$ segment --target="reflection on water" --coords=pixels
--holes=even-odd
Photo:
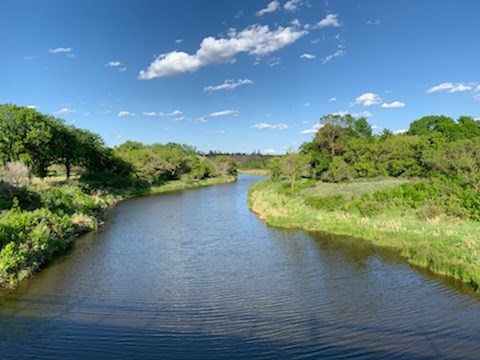
[[[355,239],[338,239],[327,234],[315,235],[269,228],[246,209],[246,189],[257,177],[242,176],[237,183],[130,200],[118,205],[110,214],[108,224],[97,233],[82,237],[72,251],[15,290],[0,296],[0,358],[53,358],[61,356],[72,358],[246,358],[361,358],[426,359],[451,358],[476,359],[480,351],[480,302],[478,296],[455,286],[447,286],[441,278],[418,273],[391,251],[378,249]]]

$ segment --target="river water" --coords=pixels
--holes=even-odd
[[[247,188],[259,177],[241,176],[236,183],[134,199],[120,203],[109,214],[107,224],[97,233],[81,237],[70,251],[34,277],[25,281],[15,290],[0,294],[0,359],[104,359],[235,359],[316,358],[329,359],[478,359],[480,355],[480,297],[467,288],[412,268],[396,255],[355,240],[269,228],[247,209]]]

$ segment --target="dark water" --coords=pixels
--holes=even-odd
[[[480,359],[480,298],[462,287],[414,270],[395,255],[356,241],[269,228],[246,209],[247,187],[258,178],[243,175],[237,183],[132,200],[120,204],[111,212],[107,226],[80,239],[72,251],[15,290],[0,296],[0,359],[77,359],[142,359],[304,358],[341,359]]]

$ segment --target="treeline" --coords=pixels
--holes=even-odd
[[[371,178],[387,176],[410,178],[410,182],[392,190],[383,190],[359,200],[364,209],[382,209],[386,206],[405,206],[415,208],[428,205],[433,213],[443,213],[480,220],[480,122],[468,116],[461,116],[457,120],[444,116],[426,116],[411,123],[407,132],[395,134],[387,130],[377,135],[372,135],[372,128],[365,118],[356,119],[349,115],[328,115],[321,118],[321,126],[312,141],[302,144],[300,152],[273,159],[270,164],[273,178],[289,178],[291,191],[295,188],[296,182],[299,178],[308,178],[316,181],[333,182],[341,182],[361,178]],[[344,208],[349,205],[347,200],[338,198],[338,208]]]
[[[0,106],[0,159],[5,169],[8,163],[19,161],[25,164],[36,177],[45,178],[51,165],[60,165],[64,167],[67,179],[71,177],[72,168],[80,169],[86,178],[107,178],[114,176],[149,184],[172,180],[179,180],[183,178],[202,179],[219,176],[234,175],[236,171],[236,164],[232,158],[224,156],[216,156],[209,158],[199,155],[191,146],[170,143],[165,145],[158,144],[146,145],[135,142],[128,142],[116,148],[108,148],[100,136],[89,131],[66,125],[63,121],[29,108],[6,104]]]

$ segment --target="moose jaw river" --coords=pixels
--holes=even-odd
[[[480,297],[467,287],[413,268],[396,254],[354,239],[269,228],[247,209],[247,188],[260,177],[241,176],[234,183],[129,200],[118,204],[109,214],[106,226],[79,239],[72,249],[34,277],[23,282],[17,289],[0,293],[0,359],[186,359],[271,359],[276,358],[311,359],[478,359],[480,355]]]

